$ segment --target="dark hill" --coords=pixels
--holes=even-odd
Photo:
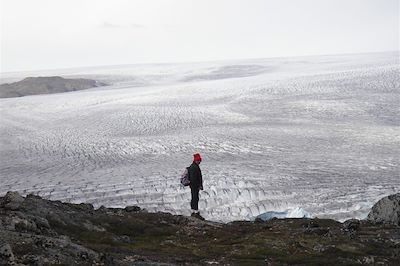
[[[97,81],[89,79],[67,79],[57,76],[52,77],[29,77],[17,82],[12,83],[0,84],[0,98],[21,97],[21,96],[43,94],[47,94],[67,92],[87,89],[95,87],[107,85],[106,84],[97,82]]]

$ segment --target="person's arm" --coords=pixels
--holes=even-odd
[[[201,170],[199,167],[199,179],[200,183],[199,181],[200,186],[200,190],[203,190],[203,182]]]

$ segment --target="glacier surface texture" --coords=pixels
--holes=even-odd
[[[400,81],[399,52],[368,54],[259,59],[199,63],[136,65],[86,68],[19,73],[2,73],[1,83],[18,81],[28,76],[61,76],[67,78],[89,78],[112,85],[74,92],[0,99],[0,195],[14,189],[23,194],[33,193],[52,200],[92,203],[96,206],[118,207],[137,205],[151,211],[163,211],[186,215],[190,214],[190,189],[179,186],[180,175],[186,166],[190,165],[193,153],[200,152],[203,158],[201,166],[204,178],[204,190],[200,194],[200,211],[206,219],[224,222],[241,219],[251,219],[263,213],[296,216],[328,217],[340,220],[365,217],[373,203],[382,197],[400,191]]]

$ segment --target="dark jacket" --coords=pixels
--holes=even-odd
[[[188,169],[190,182],[190,187],[193,188],[203,188],[203,183],[202,174],[199,165],[193,162]]]

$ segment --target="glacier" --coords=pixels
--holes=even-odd
[[[243,219],[248,220],[265,213],[297,214],[341,220],[366,217],[373,203],[384,196],[400,191],[400,75],[399,52],[237,60],[191,63],[130,65],[22,72],[2,73],[0,83],[13,82],[29,76],[50,76],[57,75],[67,78],[89,78],[112,85],[74,92],[0,99],[0,196],[13,189],[24,195],[31,193],[50,199],[76,203],[87,202],[96,206],[119,207],[137,205],[151,211],[161,211],[185,215],[190,215],[190,191],[179,183],[180,174],[191,162],[193,152],[199,152],[203,158],[201,166],[204,177],[204,191],[200,192],[199,208],[206,219],[226,222]]]
[[[265,221],[269,220],[273,218],[311,218],[311,214],[299,207],[295,207],[297,208],[287,210],[282,212],[279,212],[271,211],[260,214],[254,218],[254,221],[257,217],[258,218]],[[249,218],[252,220],[253,220],[253,219]]]

